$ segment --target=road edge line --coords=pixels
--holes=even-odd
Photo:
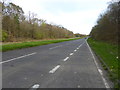
[[[98,63],[97,63],[93,53],[88,43],[87,44],[87,40],[86,39],[86,43],[92,56],[94,60],[95,66],[96,64],[97,69],[101,76],[103,81],[106,88],[110,88],[110,87],[103,75],[103,73],[101,69],[99,68]]]

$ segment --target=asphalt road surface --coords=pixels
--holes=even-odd
[[[95,57],[86,41],[87,40],[83,38],[83,39],[76,40],[64,42],[53,44],[46,45],[23,49],[4,52],[2,57],[3,61],[0,64],[2,64],[2,80],[3,88],[109,88],[109,86],[105,78],[104,77],[103,73],[99,66],[99,64],[96,60],[97,58]]]

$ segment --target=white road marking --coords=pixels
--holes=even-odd
[[[77,74],[77,72],[74,72],[74,74]]]
[[[23,58],[29,56],[36,54],[36,52],[29,54],[15,58],[8,60],[0,62],[0,64],[6,63],[12,61]]]
[[[63,61],[67,61],[69,58],[70,57],[66,57]]]
[[[72,54],[74,53],[70,53],[70,56],[74,55]]]
[[[80,88],[80,85],[78,85],[78,88]]]
[[[102,76],[103,74],[101,69],[100,69],[98,69],[99,73],[101,73]]]
[[[24,80],[27,80],[29,78],[25,77]]]
[[[82,44],[78,47],[80,48],[83,44]]]
[[[90,47],[87,42],[87,41],[86,39],[86,43],[91,53],[94,60],[96,66],[98,70],[98,71],[100,74],[103,80],[104,84],[106,88],[110,88],[110,87],[107,82],[103,75],[103,73],[101,69],[99,68],[98,63],[97,63],[95,58]]]
[[[58,45],[60,46],[56,46],[48,49],[54,49],[62,46],[63,45]]]
[[[30,90],[33,90],[31,89],[35,90],[41,86],[38,84],[36,84],[32,86]]]
[[[41,78],[43,75],[44,74],[41,74]]]
[[[77,50],[74,50],[75,53]]]
[[[61,65],[58,65],[50,71],[48,72],[50,73],[54,73],[60,66]]]
[[[79,45],[76,49],[77,50],[86,42],[83,42],[83,43]]]

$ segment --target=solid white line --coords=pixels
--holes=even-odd
[[[70,56],[74,54],[72,53],[70,53]]]
[[[97,63],[95,58],[90,47],[87,42],[87,41],[86,39],[86,43],[91,53],[94,60],[96,66],[98,70],[98,71],[100,74],[103,80],[104,84],[106,88],[110,88],[110,87],[107,82],[105,78],[103,77],[103,73],[101,69],[99,68],[98,63]]]
[[[35,90],[41,86],[38,84],[36,84],[32,86],[32,87],[30,88]]]
[[[70,57],[66,57],[63,61],[67,61],[69,58]]]
[[[0,62],[0,64],[6,63],[12,61],[23,58],[29,56],[36,54],[36,52],[29,54],[15,58],[8,60]]]
[[[60,66],[61,65],[58,65],[50,71],[48,72],[50,73],[54,73]]]

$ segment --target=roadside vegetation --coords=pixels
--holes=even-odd
[[[112,81],[114,82],[115,86],[115,87],[119,87],[120,89],[120,58],[119,60],[120,54],[119,55],[120,51],[120,42],[119,38],[120,26],[120,1],[118,0],[112,0],[109,4],[107,10],[99,16],[99,17],[96,24],[92,29],[90,35],[90,39],[89,37],[88,42],[95,53],[103,60],[109,69],[110,72],[109,75]],[[106,66],[103,65],[104,69],[106,69]]]
[[[96,40],[104,41],[107,42],[117,44],[118,42],[118,37],[119,39],[118,35],[120,31],[120,4],[119,0],[111,0],[113,1],[109,2],[109,5],[106,11],[107,12],[102,13],[99,17],[97,21],[97,24],[93,27],[91,32],[90,35],[90,36]],[[120,41],[119,42],[120,44]]]
[[[3,14],[2,21],[2,30],[0,30],[1,33],[2,31],[2,40],[0,40],[0,41],[4,44],[0,46],[0,50],[2,51],[6,51],[11,50],[23,48],[36,46],[49,44],[54,43],[79,39],[74,37],[82,37],[86,35],[79,34],[79,36],[73,35],[75,34],[71,31],[60,25],[53,24],[47,23],[47,21],[37,17],[37,14],[30,12],[29,11],[28,15],[25,15],[23,9],[19,6],[14,4],[7,0],[2,0],[1,2],[0,0],[0,4],[2,4],[2,16]],[[70,39],[70,38],[74,38],[75,39]],[[5,44],[8,43],[10,44]],[[20,42],[22,43],[19,43]]]
[[[35,41],[29,42],[25,42],[17,43],[7,44],[0,46],[0,51],[4,51],[2,52],[6,51],[11,50],[24,48],[37,46],[50,44],[55,43],[63,42],[66,41],[75,40],[83,38],[82,36],[81,38],[77,38],[65,39],[51,40]]]
[[[99,56],[103,61],[103,63],[104,61],[103,66],[106,71],[108,69],[110,79],[114,82],[116,88],[117,86],[118,88],[118,81],[120,78],[118,76],[118,72],[119,68],[118,70],[119,65],[118,67],[119,60],[118,55],[118,46],[117,45],[113,45],[109,43],[101,42],[102,41],[93,40],[91,37],[90,39],[89,37],[88,42],[91,47],[93,51],[94,50],[97,55],[99,55]],[[104,65],[105,62],[106,65]]]
[[[47,23],[47,21],[37,17],[37,14],[31,12],[30,11],[28,15],[25,15],[23,10],[20,6],[13,4],[15,3],[10,3],[10,0],[8,3],[8,0],[3,0],[3,2],[0,1],[1,4],[2,2],[2,16],[3,14],[2,23],[2,42],[11,42],[22,41],[26,39],[34,40],[47,39],[53,39],[68,38],[72,38],[74,37],[74,33],[71,31],[67,29],[60,25],[53,24]]]

